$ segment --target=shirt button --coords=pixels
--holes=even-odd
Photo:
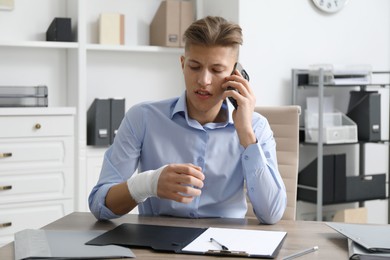
[[[198,163],[203,163],[204,162],[203,158],[198,158],[197,162],[198,160]]]
[[[244,158],[245,160],[249,160],[249,156],[247,155],[245,155]]]
[[[189,217],[193,217],[191,218],[195,217],[195,215],[192,211],[189,215],[191,216]]]
[[[254,192],[254,188],[252,187],[250,188],[251,192]]]

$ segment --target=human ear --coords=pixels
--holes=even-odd
[[[182,55],[180,58],[180,59],[182,70],[184,70],[185,57]]]

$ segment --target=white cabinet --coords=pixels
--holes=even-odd
[[[26,228],[39,228],[73,211],[74,207],[74,120],[75,108],[0,108],[0,167],[0,245],[13,240],[13,233]]]

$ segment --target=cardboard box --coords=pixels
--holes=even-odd
[[[167,47],[184,47],[184,42],[182,41],[182,37],[185,31],[188,27],[194,20],[194,15],[193,6],[192,2],[188,1],[169,0],[165,0],[161,2],[161,3],[151,23],[150,28],[150,45],[162,46]]]
[[[99,44],[118,45],[124,45],[124,34],[125,18],[123,14],[115,13],[101,13],[99,21]]]
[[[195,19],[194,16],[194,8],[192,2],[188,1],[181,1],[180,4],[180,47],[184,47],[185,43],[184,44],[183,37],[184,33],[189,26],[193,23]]]

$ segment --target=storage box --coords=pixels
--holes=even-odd
[[[124,29],[125,23],[124,19],[125,19],[124,15],[119,13],[101,13],[99,21],[99,44],[118,45],[124,45]]]
[[[182,41],[182,37],[185,31],[188,27],[194,20],[194,15],[193,6],[192,2],[188,1],[170,0],[165,0],[161,2],[161,3],[150,25],[150,45],[162,46],[167,47],[184,47],[184,42]]]
[[[357,126],[354,121],[353,121],[341,112],[336,112],[332,113],[323,113],[323,143],[327,144],[346,143],[350,143],[357,142]],[[318,113],[312,113],[305,110],[305,142],[312,143],[318,143],[318,138],[319,132],[318,125],[319,117]]]

